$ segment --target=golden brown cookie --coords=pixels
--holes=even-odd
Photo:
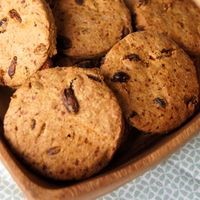
[[[200,10],[198,6],[191,0],[137,0],[133,1],[129,1],[132,6],[132,11],[136,14],[136,22],[138,30],[153,30],[164,33],[169,36],[181,47],[191,55],[200,55]]]
[[[177,44],[162,34],[146,32],[137,32],[129,35],[113,47],[107,55],[104,63],[101,68],[109,85],[113,90],[119,99],[127,120],[131,125],[144,132],[155,133],[164,133],[176,128],[179,126],[194,113],[199,101],[199,88],[196,70],[192,62],[183,50],[178,47]]]
[[[53,7],[53,11],[58,29],[58,47],[60,51],[71,57],[85,59],[93,57],[100,56],[106,52],[117,42],[122,38],[132,31],[131,23],[131,19],[129,11],[122,0],[80,0],[60,0],[56,1]]]
[[[13,96],[4,122],[5,136],[18,155],[19,155],[35,169],[45,176],[59,180],[63,180],[80,179],[88,177],[98,172],[111,160],[121,140],[123,132],[123,122],[120,108],[115,97],[109,88],[105,85],[102,75],[100,75],[98,70],[84,69],[73,67],[66,68],[55,68],[39,71],[27,81],[24,85],[19,88]]]
[[[19,0],[15,0],[9,1],[0,0],[0,72],[0,76],[1,84],[13,87],[16,87],[20,85],[29,77],[43,66],[48,57],[52,57],[56,52],[56,37],[54,20],[50,9],[47,3],[43,0],[34,0],[36,1],[29,0],[23,1]]]

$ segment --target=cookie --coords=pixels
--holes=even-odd
[[[151,133],[165,133],[171,131],[179,126],[194,113],[199,102],[199,89],[196,70],[192,62],[185,52],[174,42],[164,35],[153,32],[138,32],[131,34],[115,45],[106,56],[105,61],[101,68],[108,84],[113,90],[117,96],[123,109],[127,120],[131,125],[144,132]]]
[[[18,0],[6,1],[0,0],[0,7],[1,10],[0,15],[0,80],[1,80],[0,84],[5,85],[12,87],[16,87],[24,83],[24,81],[43,66],[48,57],[52,57],[56,52],[56,33],[54,19],[51,11],[47,3],[43,0],[34,0],[36,1],[28,0],[24,1]]]
[[[122,38],[132,31],[131,23],[131,19],[129,11],[122,0],[105,0],[86,0],[82,1],[78,0],[60,0],[60,1],[54,1],[53,12],[56,20],[56,24],[58,28],[58,49],[65,54],[74,58],[83,59],[87,59],[92,57],[96,57],[100,56],[106,52],[117,42]]]
[[[131,9],[136,15],[136,22],[138,30],[153,30],[158,31],[164,33],[170,37],[181,47],[188,53],[192,55],[200,55],[200,10],[198,6],[191,0],[136,0],[131,2]]]
[[[123,121],[121,113],[121,109],[114,95],[104,82],[98,70],[75,68],[77,67],[68,67],[66,68],[53,68],[40,71],[33,75],[29,81],[19,88],[13,96],[4,121],[5,136],[13,148],[25,161],[42,174],[51,178],[59,180],[69,180],[86,178],[96,173],[101,169],[108,164],[119,145],[123,134]]]

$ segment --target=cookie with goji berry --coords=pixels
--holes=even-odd
[[[199,88],[196,70],[188,55],[173,41],[165,35],[152,32],[135,32],[137,33],[130,34],[114,46],[106,56],[104,63],[101,67],[103,73],[108,84],[113,90],[119,100],[127,120],[131,125],[144,132],[153,133],[166,133],[178,127],[195,112],[199,102]]]
[[[67,55],[77,59],[87,59],[92,57],[96,57],[100,56],[105,53],[117,42],[126,35],[132,31],[131,21],[131,17],[128,9],[125,4],[122,0],[106,0],[108,1],[97,0],[93,1],[93,0],[60,0],[54,2],[53,11],[58,29],[58,49]]]
[[[53,16],[51,11],[46,1],[42,0],[34,0],[36,1],[28,0],[24,1],[20,0],[5,1],[1,0],[0,3],[1,10],[0,15],[0,78],[1,81],[0,84],[6,85],[12,87],[17,87],[24,83],[25,80],[34,73],[41,68],[48,58],[53,56],[56,52],[56,35],[55,30],[56,30]]]
[[[99,70],[89,69],[84,69],[73,67],[65,68],[53,68],[40,71],[34,75],[14,93],[8,110],[6,114],[4,122],[5,136],[8,141],[17,154],[36,170],[43,175],[58,180],[65,180],[80,179],[88,177],[100,171],[103,167],[107,165],[112,158],[120,143],[123,135],[123,120],[120,107],[116,98],[112,92],[104,82]]]

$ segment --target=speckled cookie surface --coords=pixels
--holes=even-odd
[[[59,35],[58,40],[59,49],[67,55],[76,58],[86,58],[99,56],[106,52],[118,41],[126,35],[132,30],[131,23],[131,19],[129,11],[126,7],[123,1],[119,0],[71,0],[65,1],[65,0],[55,1],[53,11],[55,17]]]
[[[196,71],[191,60],[189,58],[173,41],[161,34],[145,32],[138,32],[129,35],[113,47],[107,55],[104,63],[101,68],[105,76],[108,83],[118,97],[128,122],[141,131],[153,133],[165,133],[177,127],[185,121],[188,117],[192,115],[196,108],[198,103],[199,89]]]
[[[102,77],[97,70],[91,70],[67,67],[69,68],[59,68],[49,69],[38,72],[25,84],[19,88],[13,96],[4,122],[5,136],[17,153],[42,174],[55,179],[62,180],[80,179],[85,178],[97,172],[105,166],[110,161],[120,142],[123,132],[123,126],[121,110],[114,95],[111,91],[105,84]]]
[[[20,85],[30,76],[42,67],[48,57],[52,57],[56,52],[56,40],[55,25],[51,10],[50,9],[47,4],[44,0],[25,0],[27,1],[16,0],[8,1],[0,0],[0,80],[1,80],[0,84],[7,85],[12,87],[16,87]]]
[[[182,48],[190,54],[195,55],[200,55],[200,9],[195,5],[194,1],[190,0],[136,0],[131,2],[132,6],[132,10],[136,13],[136,22],[138,29],[149,30],[153,30],[161,32],[166,34],[179,44]]]

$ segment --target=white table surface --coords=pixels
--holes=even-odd
[[[194,138],[180,150],[176,153],[172,155],[169,159],[163,162],[154,169],[147,172],[143,175],[109,194],[99,199],[100,200],[200,200],[200,133]],[[22,193],[0,161],[0,200],[24,200],[25,198]]]

